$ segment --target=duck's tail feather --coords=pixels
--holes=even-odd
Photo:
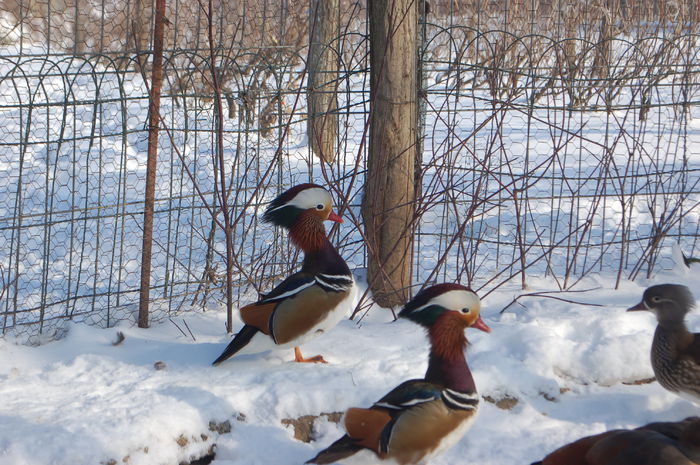
[[[339,439],[318,454],[313,458],[306,462],[306,464],[316,464],[321,465],[334,463],[342,460],[354,454],[363,448],[357,445],[349,436],[345,435]]]
[[[245,325],[236,335],[223,352],[212,364],[215,366],[218,365],[235,354],[248,344],[254,336],[259,330],[253,326]]]

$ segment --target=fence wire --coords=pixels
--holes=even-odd
[[[542,275],[563,289],[596,272],[614,279],[634,279],[675,266],[673,246],[691,257],[700,250],[700,52],[694,3],[607,2],[595,5],[566,2],[422,2],[421,61],[422,154],[414,262],[414,283],[457,279],[485,293],[513,279],[521,285]],[[69,319],[107,326],[134,316],[138,299],[147,144],[150,5],[137,0],[124,2],[73,0],[61,4],[0,0],[0,278],[0,322],[2,333],[34,338],[57,336]],[[370,106],[366,9],[361,2],[341,2],[341,29],[331,47],[337,56],[338,139],[336,160],[323,165],[309,152],[306,133],[306,54],[308,15],[306,2],[217,2],[212,16],[217,38],[216,64],[224,86],[224,136],[227,171],[236,188],[227,205],[233,210],[236,296],[245,301],[283,275],[299,258],[281,234],[258,222],[263,207],[275,194],[294,184],[311,180],[330,185],[348,222],[332,234],[344,257],[360,275],[366,263],[360,212]],[[151,305],[154,321],[193,306],[220,306],[225,267],[223,234],[211,217],[219,215],[214,96],[208,78],[211,59],[205,38],[206,14],[202,4],[170,6],[157,182]]]

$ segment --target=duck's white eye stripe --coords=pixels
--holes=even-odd
[[[449,310],[460,310],[464,308],[472,309],[473,308],[478,308],[479,304],[479,299],[477,295],[472,292],[463,290],[452,290],[439,295],[431,299],[425,304],[414,309],[411,313],[417,313],[422,311],[431,306],[437,305]]]
[[[329,205],[333,202],[329,193],[325,190],[321,188],[310,188],[301,191],[286,204],[288,205],[295,206],[302,209],[316,208],[318,204]]]
[[[270,208],[266,211],[268,212],[272,212],[277,210],[289,206],[286,203],[279,206],[272,208]]]
[[[327,205],[332,205],[332,199],[329,193],[325,190],[321,188],[309,188],[299,192],[299,193],[290,200],[283,204],[268,210],[269,213],[288,206],[293,206],[304,210],[312,208],[316,208],[320,205],[322,210]]]
[[[434,305],[434,303],[432,301],[420,307],[418,307],[411,312],[413,313],[418,313],[424,310],[430,306]]]

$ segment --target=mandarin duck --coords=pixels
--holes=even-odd
[[[680,422],[662,422],[652,423],[633,430],[624,429],[611,431],[583,438],[562,447],[547,455],[544,460],[530,465],[700,465],[700,417],[690,417]]]
[[[475,418],[479,404],[479,398],[464,352],[467,344],[464,329],[470,326],[490,333],[489,328],[480,317],[480,300],[474,292],[460,284],[439,284],[420,291],[398,314],[426,328],[431,346],[427,371],[424,378],[405,381],[368,408],[349,408],[343,417],[346,434],[306,463],[327,464],[335,462],[370,463],[381,460],[401,465],[423,463],[454,445],[466,432]]]
[[[318,185],[307,183],[290,188],[272,201],[263,215],[263,221],[288,229],[291,243],[305,253],[301,269],[287,278],[257,302],[241,307],[240,314],[244,326],[212,365],[218,365],[235,354],[249,354],[294,347],[296,362],[326,362],[321,355],[304,359],[298,345],[334,327],[352,306],[355,292],[354,279],[346,263],[326,236],[323,220],[342,222],[342,218],[332,211],[332,198],[328,191]]]
[[[692,294],[686,286],[673,284],[654,285],[644,291],[642,301],[627,310],[632,311],[646,310],[655,314],[658,321],[651,348],[651,361],[653,370],[658,381],[664,388],[696,402],[700,402],[700,334],[689,332],[684,322],[685,315],[694,307],[695,303]]]

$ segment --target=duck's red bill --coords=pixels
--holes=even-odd
[[[343,218],[338,215],[335,212],[331,211],[328,217],[328,220],[333,221],[339,223],[343,223]]]
[[[472,327],[483,331],[489,333],[491,332],[491,328],[485,323],[481,317],[478,317],[476,321],[472,325]]]

